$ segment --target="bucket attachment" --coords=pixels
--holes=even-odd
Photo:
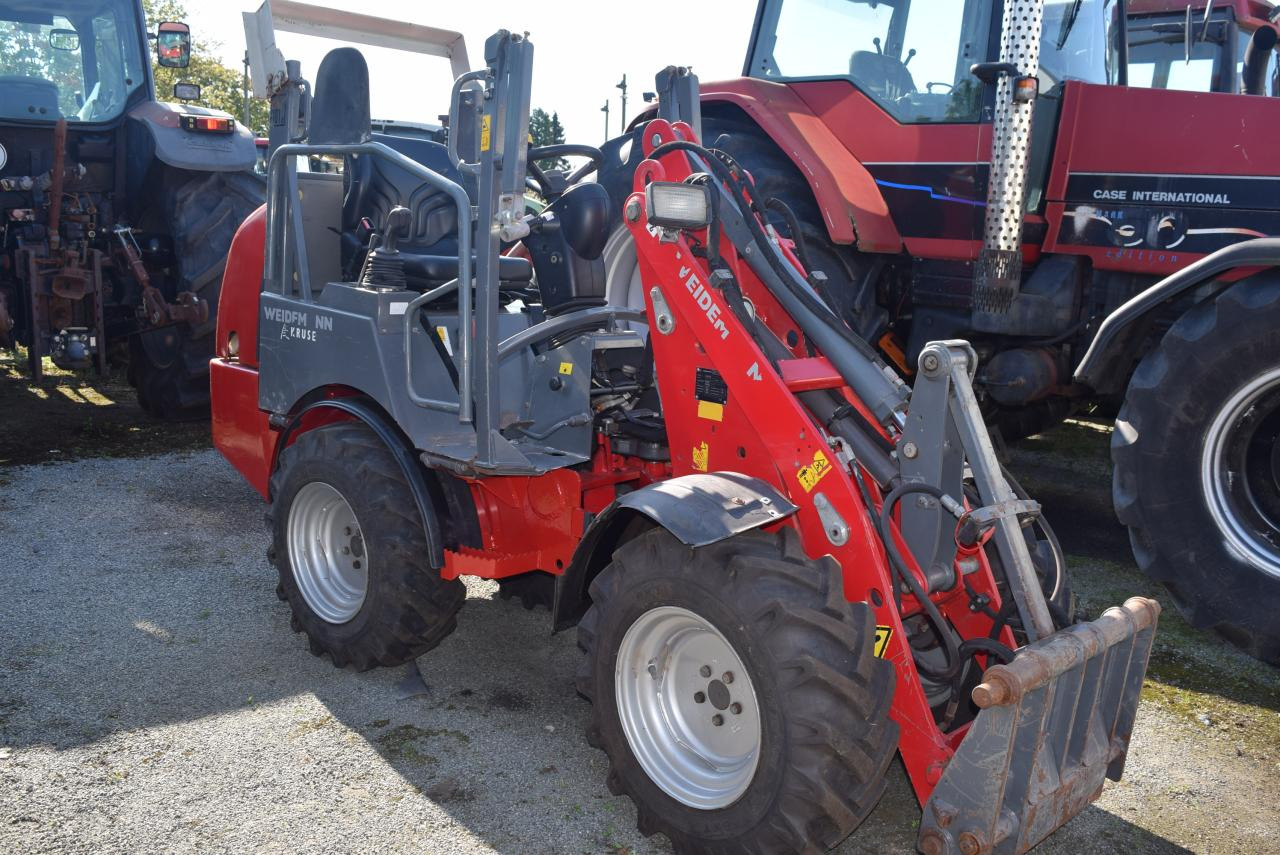
[[[1120,780],[1160,609],[1154,600],[1136,597],[1106,611],[1099,619],[1067,628],[1021,649],[1010,664],[990,667],[971,695],[981,709],[926,804],[917,846],[926,855],[1020,855],[1038,843],[1100,796],[1104,777]]]

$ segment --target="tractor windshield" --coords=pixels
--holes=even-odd
[[[0,119],[48,121],[64,118],[72,122],[104,122],[121,115],[131,94],[146,83],[141,36],[134,0],[49,0],[45,2],[0,0]]]
[[[975,122],[982,117],[983,87],[968,71],[973,64],[995,58],[1000,48],[991,42],[992,17],[1001,13],[995,0],[764,0],[748,70],[749,75],[778,80],[847,78],[901,122]],[[1114,81],[1118,26],[1117,0],[1052,0],[1046,3],[1041,59],[1044,90],[1065,79],[1106,82]]]

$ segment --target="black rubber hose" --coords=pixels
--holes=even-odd
[[[1012,661],[1015,655],[1014,651],[1002,643],[993,639],[984,637],[976,637],[962,642],[959,647],[960,655],[966,659],[971,658],[978,653],[983,653],[999,658],[1004,664]]]
[[[881,508],[878,528],[891,564],[901,580],[920,603],[935,627],[948,661],[946,668],[939,672],[934,672],[920,661],[916,662],[917,669],[927,677],[938,682],[948,682],[958,674],[965,661],[947,623],[907,565],[892,536],[892,512],[897,503],[905,496],[917,493],[927,494],[941,500],[946,494],[935,486],[922,483],[906,482],[899,485],[886,496]]]

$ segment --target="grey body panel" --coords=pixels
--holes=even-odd
[[[237,123],[232,134],[197,133],[181,128],[180,117],[185,114],[231,118],[227,113],[202,107],[187,105],[180,106],[164,102],[146,102],[129,111],[129,116],[147,128],[153,138],[155,155],[160,161],[171,167],[200,172],[251,171],[256,161],[257,151],[253,135],[250,131]]]
[[[289,415],[324,389],[347,389],[371,399],[398,425],[430,465],[478,475],[475,428],[453,412],[417,406],[409,397],[404,379],[404,308],[419,294],[408,291],[379,291],[341,282],[329,282],[311,302],[267,290],[261,295],[259,334],[259,407],[274,414]],[[591,453],[592,425],[589,388],[592,353],[598,347],[642,344],[632,333],[601,333],[588,330],[536,355],[527,347],[505,355],[494,371],[498,378],[497,419],[502,468],[484,467],[483,474],[535,474],[588,461]],[[412,379],[415,393],[438,400],[457,401],[458,393],[447,359],[456,373],[457,314],[447,310],[425,314],[425,323],[413,326]],[[507,338],[530,327],[530,315],[503,311],[496,316],[499,338]]]

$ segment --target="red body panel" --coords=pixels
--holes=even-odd
[[[234,331],[238,341],[238,360],[244,365],[256,367],[259,308],[259,297],[261,290],[264,267],[266,208],[265,204],[249,216],[237,231],[230,248],[219,300],[215,352],[220,358],[232,357],[228,345],[229,336]]]
[[[268,484],[274,464],[279,433],[270,429],[268,415],[258,407],[258,370],[229,359],[215,357],[210,364],[212,431],[214,445],[264,498],[268,498]]]

